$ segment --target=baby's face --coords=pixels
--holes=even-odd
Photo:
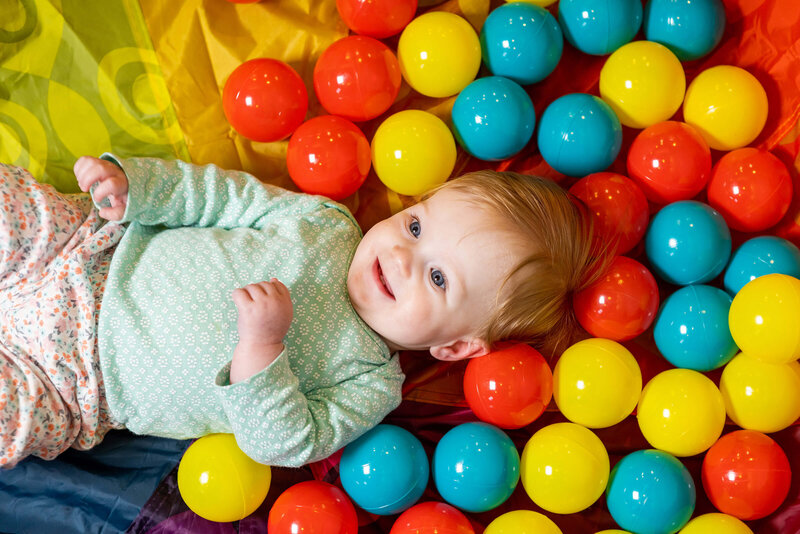
[[[353,306],[362,319],[385,340],[391,349],[426,349],[475,335],[495,304],[498,291],[506,276],[522,257],[511,232],[503,229],[496,216],[470,202],[459,192],[444,189],[421,203],[411,207],[377,224],[367,232],[357,249],[349,270],[347,284]]]

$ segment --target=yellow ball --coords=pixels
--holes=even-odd
[[[741,68],[728,65],[719,65],[703,71],[692,81],[687,90],[683,109],[684,121],[697,128],[711,148],[719,150],[728,151],[748,145],[756,138],[763,128],[767,119],[768,105],[767,95],[761,84],[752,74]]]
[[[426,96],[441,98],[457,94],[476,78],[481,62],[481,50],[479,38],[472,26],[463,18],[455,14],[446,12],[430,12],[414,19],[405,27],[398,42],[397,55],[403,77],[413,89]]]
[[[645,438],[653,447],[681,457],[696,455],[706,450],[714,444],[721,434],[725,423],[726,416],[725,407],[721,393],[711,380],[697,371],[686,369],[671,369],[658,374],[648,382],[643,391],[639,402],[637,416],[640,429]]]
[[[482,534],[563,534],[561,530],[552,520],[540,513],[528,510],[519,510],[506,513],[494,519],[486,528]]]
[[[561,514],[568,514],[578,512],[591,506],[602,494],[606,487],[610,470],[609,458],[603,443],[591,430],[573,423],[557,423],[545,427],[536,432],[525,445],[521,459],[520,470],[523,487],[535,504],[548,511]]]
[[[237,521],[246,517],[255,511],[265,499],[271,482],[271,474],[270,467],[256,462],[244,454],[238,446],[232,434],[212,434],[196,440],[186,451],[180,462],[177,475],[178,487],[182,498],[189,508],[198,515],[210,521],[223,522]]]
[[[456,147],[452,134],[443,121],[431,113],[419,110],[406,110],[394,114],[386,119],[378,128],[373,137],[371,145],[373,167],[378,177],[389,189],[404,195],[418,195],[446,181],[454,167],[456,159]]]
[[[748,283],[735,295],[729,311],[729,325],[732,336],[738,347],[749,356],[755,357],[773,363],[787,363],[800,358],[800,280],[791,276],[775,273],[756,278]]]
[[[591,428],[604,428],[617,424],[630,415],[638,402],[642,387],[642,377],[637,361],[625,347],[615,341],[599,338],[582,340],[568,348],[561,356],[555,367],[553,375],[553,396],[559,409],[570,421]]]
[[[622,124],[634,128],[644,128],[672,117],[680,107],[685,93],[685,76],[682,65],[674,53],[661,44],[648,41],[634,41],[620,47],[609,56],[601,70],[599,84],[601,98],[612,107]]]
[[[795,361],[783,364],[773,364],[756,359],[744,353],[739,353],[725,367],[720,378],[720,389],[728,416],[742,428],[767,433],[776,432],[789,426],[800,417],[800,363]]]
[[[737,518],[726,514],[718,513],[708,513],[703,515],[696,517],[687,523],[678,533],[681,534],[753,534],[753,531],[743,522]]]

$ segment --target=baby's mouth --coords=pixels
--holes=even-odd
[[[376,259],[376,264],[378,281],[385,293],[393,299],[395,298],[391,287],[388,282],[384,276],[379,260]]]

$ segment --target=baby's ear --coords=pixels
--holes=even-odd
[[[478,338],[471,338],[469,339],[460,339],[448,345],[435,346],[430,348],[430,352],[433,357],[439,360],[446,361],[456,361],[481,356],[490,352],[489,344],[485,340]]]

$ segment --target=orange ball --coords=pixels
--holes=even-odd
[[[551,399],[553,383],[551,370],[546,360],[537,350],[526,344],[518,344],[469,360],[463,379],[463,389],[468,404],[477,417],[486,422],[505,429],[515,429],[528,425],[541,415]]]

